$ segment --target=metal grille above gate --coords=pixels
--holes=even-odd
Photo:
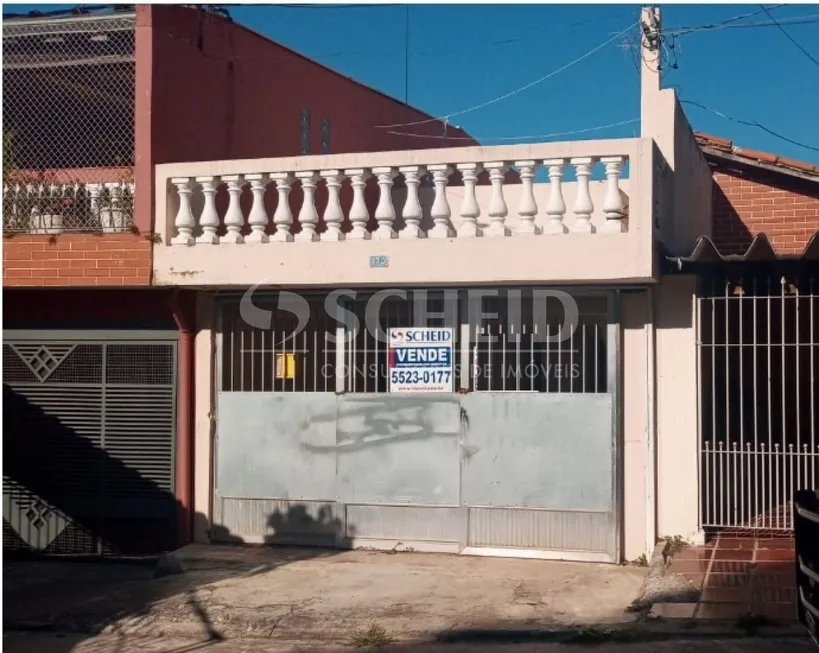
[[[4,550],[31,550],[57,554],[152,553],[175,547],[174,450],[176,342],[172,340],[115,340],[63,339],[49,338],[4,338],[3,350],[4,504]]]
[[[819,387],[816,380],[819,364],[819,283],[815,278],[746,271],[740,275],[704,279],[699,304],[700,481],[701,526],[709,531],[730,528],[790,532],[793,528],[792,501],[795,490],[816,488],[819,481],[819,432],[816,427],[819,410]]]

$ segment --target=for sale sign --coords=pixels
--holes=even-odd
[[[452,392],[453,384],[453,328],[430,328],[390,328],[389,333],[389,392]]]

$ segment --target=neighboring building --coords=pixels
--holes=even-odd
[[[171,548],[189,538],[191,470],[185,450],[189,452],[191,344],[196,298],[190,291],[151,287],[156,164],[230,157],[284,156],[429,147],[440,141],[395,136],[372,125],[427,120],[426,114],[364,86],[218,15],[189,6],[140,6],[47,17],[3,19],[4,134],[3,204],[4,368],[4,545],[57,552],[136,551]],[[434,120],[415,129],[441,135],[445,126]]]
[[[120,475],[137,485],[150,477],[125,455],[137,443],[148,441],[162,415],[176,442],[163,470],[173,471],[173,497],[181,505],[177,543],[189,541],[293,543],[424,550],[618,562],[650,554],[659,536],[699,539],[709,527],[755,525],[706,519],[712,487],[731,488],[739,476],[710,477],[711,449],[702,445],[706,411],[722,397],[704,379],[702,320],[709,295],[702,290],[723,261],[717,254],[705,272],[686,268],[723,230],[723,205],[712,201],[714,154],[695,136],[672,89],[660,89],[660,71],[646,65],[641,72],[641,137],[503,146],[395,150],[392,141],[368,142],[370,152],[302,150],[251,143],[259,128],[237,119],[232,110],[209,118],[209,130],[176,124],[153,143],[153,167],[140,168],[138,128],[136,188],[151,187],[153,202],[136,192],[152,242],[149,297],[163,297],[155,306],[174,306],[178,329],[155,325],[174,346],[170,373],[162,376],[154,358],[138,358],[94,332],[113,351],[110,370],[136,375],[125,392],[113,382],[85,385],[84,366],[58,382],[79,398],[98,390],[108,402],[141,391],[140,402],[60,415],[36,382],[3,381],[79,431],[112,421],[112,459],[125,462]],[[89,318],[43,354],[39,322],[21,322],[8,349],[35,375],[60,374],[60,361],[81,346],[89,328],[114,330],[89,291]],[[398,369],[408,329],[435,328],[454,345],[435,348],[437,392],[402,394],[389,389],[426,381]],[[643,60],[654,61],[659,45],[659,10],[643,10]],[[754,517],[785,505],[796,482],[776,477],[781,494],[760,496]],[[31,473],[26,488],[44,500],[28,508],[27,525],[55,507],[37,484]],[[245,130],[246,148],[228,152],[225,128]],[[176,392],[174,423],[159,409],[169,401],[156,386]],[[574,327],[568,340],[542,340],[569,319]],[[128,346],[145,346],[146,327],[130,326]],[[391,344],[371,335],[373,327],[398,329]],[[414,120],[387,115],[356,121],[371,125]],[[136,315],[151,316],[146,300],[128,299]],[[105,503],[104,518],[123,514],[125,504]],[[813,449],[798,460],[809,473],[817,465]],[[794,458],[768,457],[765,463],[782,471]],[[811,411],[798,436],[815,438]],[[41,311],[33,291],[23,296],[28,311]],[[723,510],[733,514],[737,495],[724,493]],[[229,29],[221,18],[204,16],[204,26]],[[819,337],[811,336],[804,347],[813,362]],[[86,495],[109,501],[105,486]],[[816,291],[807,287],[808,311],[816,304]],[[301,134],[298,119],[281,134]],[[176,157],[169,144],[197,154]],[[732,419],[722,442],[733,442]],[[730,171],[718,163],[717,181]],[[395,114],[412,111],[394,102]]]
[[[819,391],[815,380],[819,367],[819,166],[733,145],[732,141],[698,133],[696,138],[713,172],[713,230],[711,238],[703,237],[688,254],[672,258],[673,272],[698,277],[698,323],[700,470],[699,527],[707,532],[720,530],[792,532],[793,526],[790,501],[793,490],[819,488]]]
[[[819,221],[819,166],[769,153],[736,146],[729,140],[705,134],[696,134],[697,141],[713,171],[714,187],[714,226],[713,241],[721,253],[726,255],[743,254],[759,234],[766,234],[772,245],[780,255],[801,255],[816,232]]]

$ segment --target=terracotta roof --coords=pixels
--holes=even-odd
[[[795,172],[805,175],[819,177],[819,166],[806,162],[784,157],[771,153],[738,146],[728,139],[699,132],[695,132],[695,139],[705,153],[729,155],[736,159],[740,159],[752,164],[761,164],[767,168],[778,168],[784,171]]]
[[[779,254],[763,232],[755,236],[744,253],[740,254],[722,254],[714,242],[707,236],[700,236],[690,254],[686,256],[666,256],[667,260],[676,264],[681,270],[685,264],[729,263],[758,262],[793,261],[819,262],[819,231],[817,231],[810,238],[801,254]]]

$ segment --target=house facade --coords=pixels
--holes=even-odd
[[[190,461],[192,347],[196,315],[196,294],[188,290],[153,286],[154,214],[154,165],[216,158],[400,149],[409,145],[406,139],[359,125],[426,120],[429,116],[338,74],[215,13],[187,7],[140,5],[113,10],[84,10],[63,15],[4,17],[4,158],[3,177],[4,397],[6,401],[4,489],[4,541],[8,548],[68,553],[152,551],[169,549],[190,540],[192,469]],[[434,121],[421,127],[440,134],[444,126]]]
[[[711,229],[711,173],[673,91],[660,89],[658,73],[644,70],[642,135],[629,139],[215,161],[156,166],[155,285],[197,290],[194,452],[195,484],[195,537],[203,541],[279,542],[605,561],[637,558],[654,547],[660,507],[674,512],[683,536],[694,539],[699,533],[697,504],[676,506],[676,494],[658,485],[659,437],[675,445],[663,451],[695,491],[698,472],[695,323],[696,279],[661,276],[661,242],[686,253]],[[429,388],[430,367],[401,368],[407,340],[444,342],[445,381]]]
[[[711,458],[702,416],[723,397],[704,384],[703,289],[725,262],[697,254],[735,230],[725,224],[726,205],[752,219],[756,204],[745,204],[745,180],[731,186],[731,170],[690,126],[672,89],[661,89],[659,71],[644,65],[641,74],[641,134],[635,138],[496,146],[442,147],[439,137],[400,142],[376,125],[428,120],[424,115],[345,80],[359,126],[326,147],[324,122],[344,134],[351,110],[345,103],[305,97],[284,112],[278,135],[265,142],[268,116],[237,116],[265,104],[235,102],[221,113],[203,113],[202,127],[183,121],[185,104],[166,106],[135,132],[134,218],[139,234],[20,235],[4,241],[4,262],[40,260],[10,246],[58,252],[65,236],[118,252],[128,240],[149,252],[144,290],[95,289],[71,296],[62,288],[46,301],[33,272],[4,276],[7,348],[36,379],[3,385],[80,435],[81,442],[110,436],[118,476],[136,485],[149,478],[125,454],[149,441],[161,405],[169,405],[165,460],[167,512],[175,516],[175,541],[290,543],[619,562],[650,553],[661,536],[702,539],[709,528],[752,526],[704,518],[710,504],[734,510],[737,493],[709,504],[715,487],[728,488],[741,477],[711,474],[739,460]],[[40,397],[55,373],[64,393],[78,393],[83,382],[60,378],[61,360],[75,355],[89,333],[121,357],[102,368],[144,375],[125,389],[146,391],[143,399],[75,418]],[[136,11],[136,26],[154,58],[171,48],[156,21],[195,15],[178,61],[195,72],[198,53],[238,41],[211,37],[220,30],[242,30],[215,16],[180,8],[152,7]],[[8,495],[28,530],[35,520],[68,523],[79,508],[48,503],[58,481],[40,488],[34,474],[20,472]],[[117,346],[144,347],[148,332],[173,344],[164,378],[155,358],[129,356]],[[245,60],[236,50],[191,77],[209,85]],[[659,10],[642,12],[644,61],[659,49]],[[758,506],[755,515],[785,505],[800,477],[790,476]],[[103,485],[85,494],[104,504],[108,519],[127,510]],[[149,77],[151,103],[165,103],[174,83]],[[412,127],[438,136],[446,126],[433,121]],[[27,546],[48,549],[48,536],[28,535]],[[111,313],[130,310],[133,323],[122,328]],[[123,389],[97,382],[106,402]],[[33,289],[10,289],[14,277],[32,280]],[[816,469],[816,453],[809,449],[800,469]],[[799,422],[800,438],[816,433],[811,421]],[[790,459],[778,457],[768,469],[789,469]],[[799,342],[815,358],[817,337]],[[116,328],[129,330],[122,343],[109,340]],[[45,335],[65,349],[42,348]],[[160,376],[173,394],[159,396]],[[220,108],[232,96],[213,92]],[[157,128],[156,116],[179,122]],[[21,426],[36,418],[20,409]],[[19,486],[35,499],[18,500]],[[141,16],[154,28],[140,33]],[[74,440],[57,428],[56,441]],[[3,271],[30,269],[17,262]],[[809,287],[807,310],[817,301]],[[267,87],[246,90],[255,97]]]

